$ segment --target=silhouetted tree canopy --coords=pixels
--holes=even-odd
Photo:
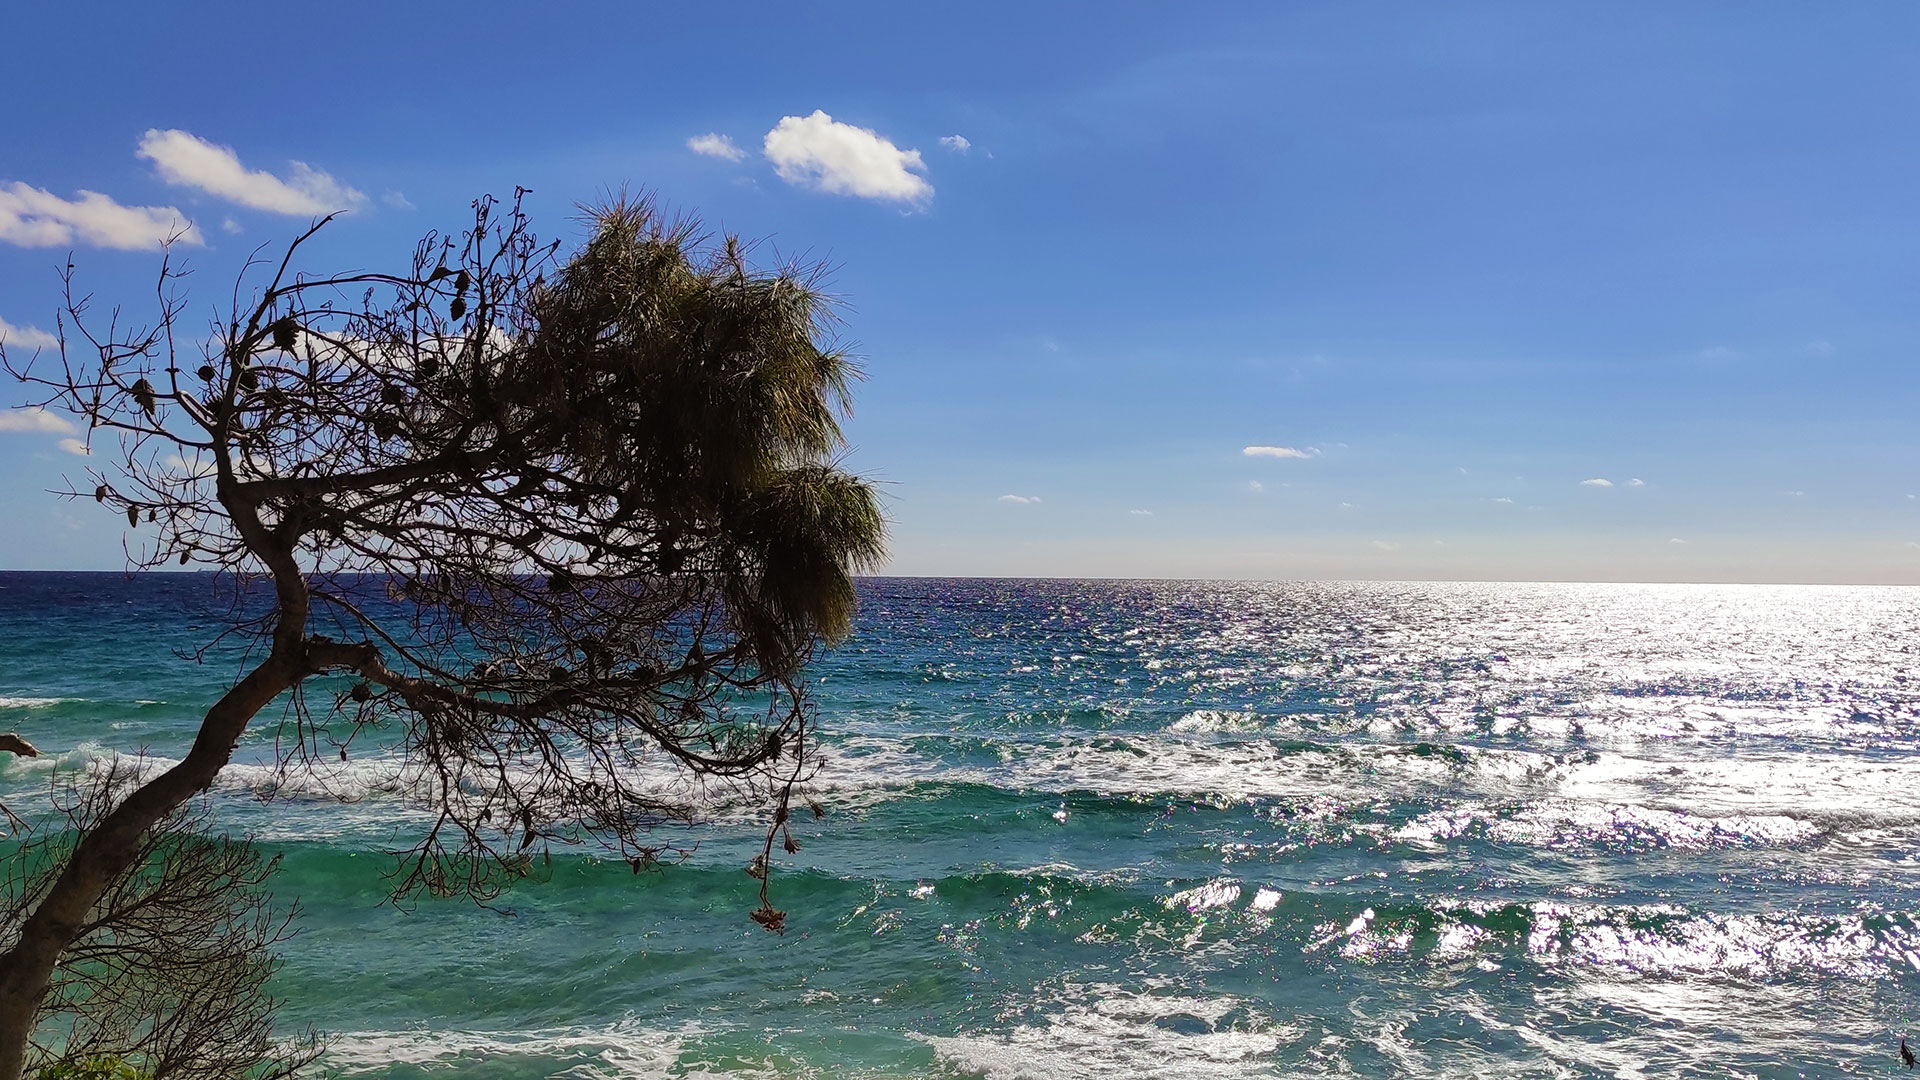
[[[401,861],[395,891],[494,897],[545,844],[592,844],[644,867],[676,843],[659,825],[689,822],[714,795],[758,800],[767,813],[760,924],[784,928],[764,889],[766,861],[813,763],[808,702],[798,673],[818,645],[847,633],[855,602],[853,575],[881,558],[885,529],[872,486],[839,466],[851,361],[833,345],[831,307],[811,268],[755,269],[733,236],[709,242],[692,222],[666,220],[647,201],[620,199],[591,211],[591,236],[570,256],[535,238],[517,199],[505,209],[480,199],[470,229],[421,241],[406,272],[309,276],[296,268],[310,229],[276,261],[249,263],[230,316],[203,335],[185,327],[176,271],[163,265],[157,321],[129,332],[119,312],[100,330],[70,270],[58,355],[5,365],[55,406],[84,417],[96,466],[69,493],[126,515],[132,565],[215,568],[236,583],[235,618],[222,637],[243,636],[257,661],[209,711],[187,758],[139,786],[82,833],[61,873],[0,941],[0,1080],[19,1076],[26,1033],[16,1018],[40,999],[91,910],[130,869],[152,829],[215,779],[249,721],[272,702],[288,703],[289,766],[342,755],[363,729],[391,750],[430,819]]]

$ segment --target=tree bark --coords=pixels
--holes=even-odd
[[[141,836],[164,816],[210,786],[230,758],[246,726],[259,711],[308,672],[299,652],[278,649],[230,690],[206,714],[192,748],[182,761],[134,791],[91,832],[82,838],[55,884],[21,927],[19,940],[0,957],[0,1080],[22,1080],[26,1052],[40,1004],[61,955],[77,939],[91,908],[137,857]]]

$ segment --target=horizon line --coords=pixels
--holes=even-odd
[[[854,575],[854,581],[934,581],[1132,583],[1251,584],[1426,584],[1439,585],[1506,584],[1510,585],[1747,586],[1847,588],[1920,588],[1920,582],[1692,579],[1497,578],[1379,577],[1189,577],[1154,575],[1132,576],[1064,576],[1033,574],[982,575],[972,574],[897,573]],[[115,570],[0,568],[0,575],[54,574],[131,577],[142,576],[219,576],[230,571],[203,569],[157,568]],[[265,570],[250,572],[267,577]],[[383,576],[368,570],[365,576]]]

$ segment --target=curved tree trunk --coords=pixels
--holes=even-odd
[[[278,650],[231,689],[207,712],[190,752],[181,762],[134,791],[91,832],[82,838],[55,884],[22,926],[18,941],[0,957],[0,1080],[20,1080],[25,1066],[25,1055],[40,1004],[59,959],[81,934],[89,911],[111,885],[130,868],[144,833],[163,817],[212,784],[219,771],[227,764],[245,727],[260,710],[307,673],[298,655]]]

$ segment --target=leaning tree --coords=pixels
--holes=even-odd
[[[426,811],[416,844],[400,854],[395,892],[494,898],[548,844],[596,843],[640,868],[677,849],[669,824],[689,822],[716,784],[757,797],[768,813],[757,923],[778,932],[785,917],[768,902],[764,870],[801,784],[814,766],[809,707],[799,672],[817,645],[847,632],[855,601],[853,574],[880,558],[885,530],[872,485],[842,469],[840,418],[855,369],[832,340],[831,307],[809,268],[755,269],[733,236],[715,240],[624,197],[592,211],[589,237],[570,255],[534,238],[517,196],[509,206],[479,200],[471,228],[421,241],[406,272],[309,276],[298,269],[312,227],[277,260],[249,262],[230,315],[202,335],[188,333],[176,270],[163,262],[155,321],[130,333],[117,313],[104,330],[68,274],[61,343],[53,362],[5,364],[49,406],[79,415],[100,467],[65,493],[125,515],[133,567],[200,566],[235,584],[234,614],[220,637],[247,645],[247,669],[206,712],[189,753],[89,818],[55,874],[0,933],[0,1078],[17,1080],[48,988],[113,891],[149,854],[153,835],[214,783],[255,715],[284,707],[289,764],[311,766],[365,730],[403,764]]]

